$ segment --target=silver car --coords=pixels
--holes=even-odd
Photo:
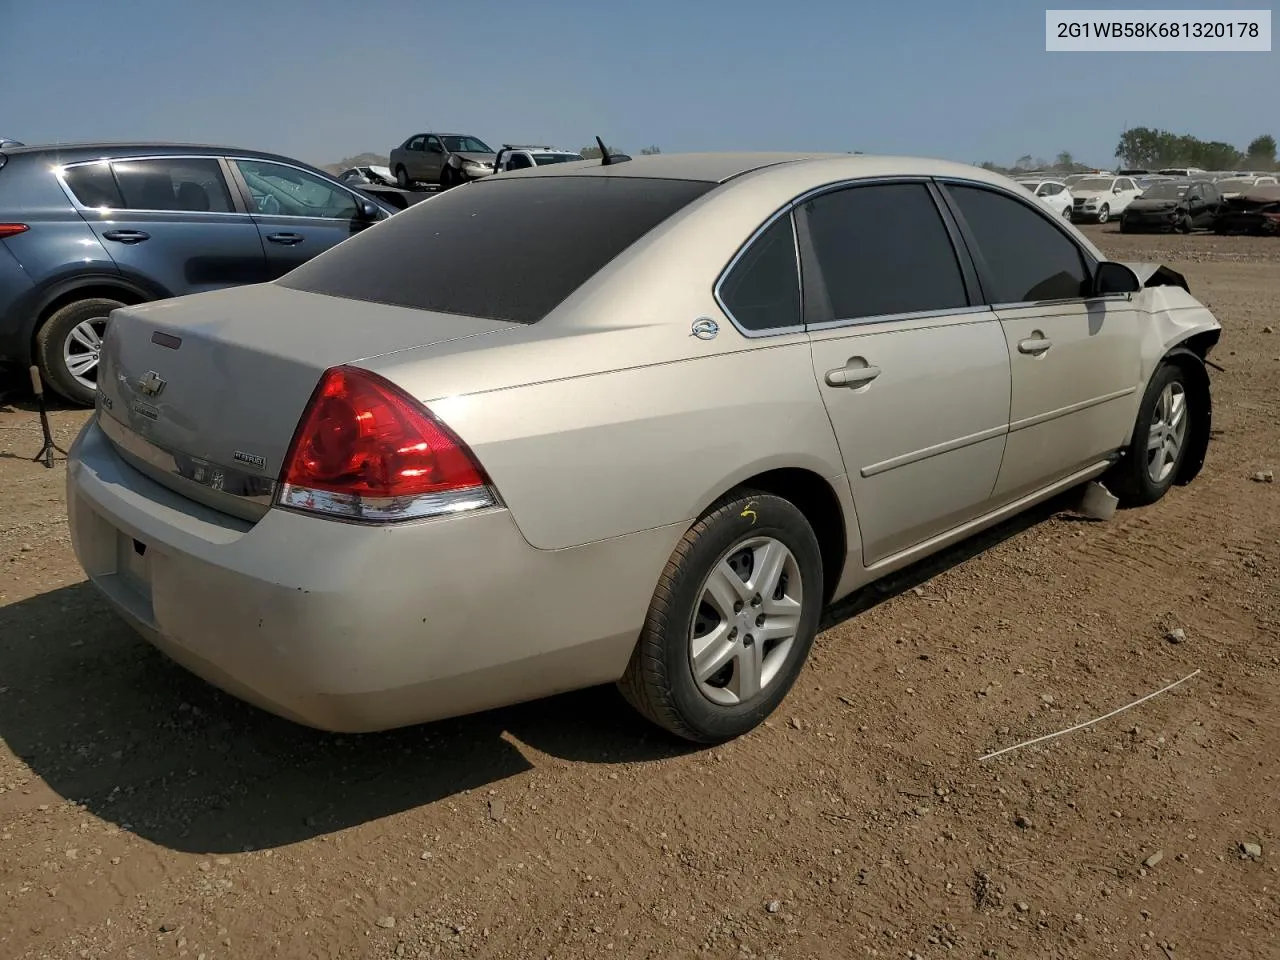
[[[1176,273],[1155,265],[1117,265],[1012,180],[964,164],[867,156],[704,154],[534,167],[441,194],[363,232],[274,282],[115,310],[105,340],[96,413],[73,445],[67,478],[73,546],[87,574],[131,624],[170,657],[231,693],[308,725],[345,732],[392,728],[612,681],[652,721],[692,741],[718,742],[748,731],[777,707],[803,667],[825,604],[1053,495],[1101,477],[1126,505],[1150,504],[1201,469],[1210,435],[1210,389],[1204,361],[1221,329]]]

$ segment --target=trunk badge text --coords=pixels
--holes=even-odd
[[[160,377],[156,371],[152,370],[142,376],[137,382],[138,389],[144,394],[150,397],[157,397],[163,390],[167,381]]]
[[[259,469],[265,469],[266,463],[265,457],[251,454],[237,450],[233,452],[233,459],[239,462],[251,465]]]

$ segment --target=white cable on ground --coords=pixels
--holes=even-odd
[[[1055,738],[1070,733],[1077,731],[1115,716],[1176,687],[1200,673],[1200,668],[1163,688],[1099,717],[1057,732],[1031,739],[987,754],[979,758],[979,762],[987,760],[1008,752]]]

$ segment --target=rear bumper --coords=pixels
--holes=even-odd
[[[139,633],[178,663],[233,695],[303,724],[328,730],[358,732],[392,728],[476,711],[617,679],[625,668],[663,565],[683,531],[670,527],[556,552],[530,548],[505,509],[393,527],[365,527],[273,509],[255,524],[230,518],[180,497],[124,464],[92,419],[74,443],[68,462],[68,507],[73,547],[90,579]]]

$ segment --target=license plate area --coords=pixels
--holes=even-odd
[[[153,555],[146,544],[121,531],[117,531],[116,542],[116,574],[121,584],[149,602],[151,594],[150,566]]]

